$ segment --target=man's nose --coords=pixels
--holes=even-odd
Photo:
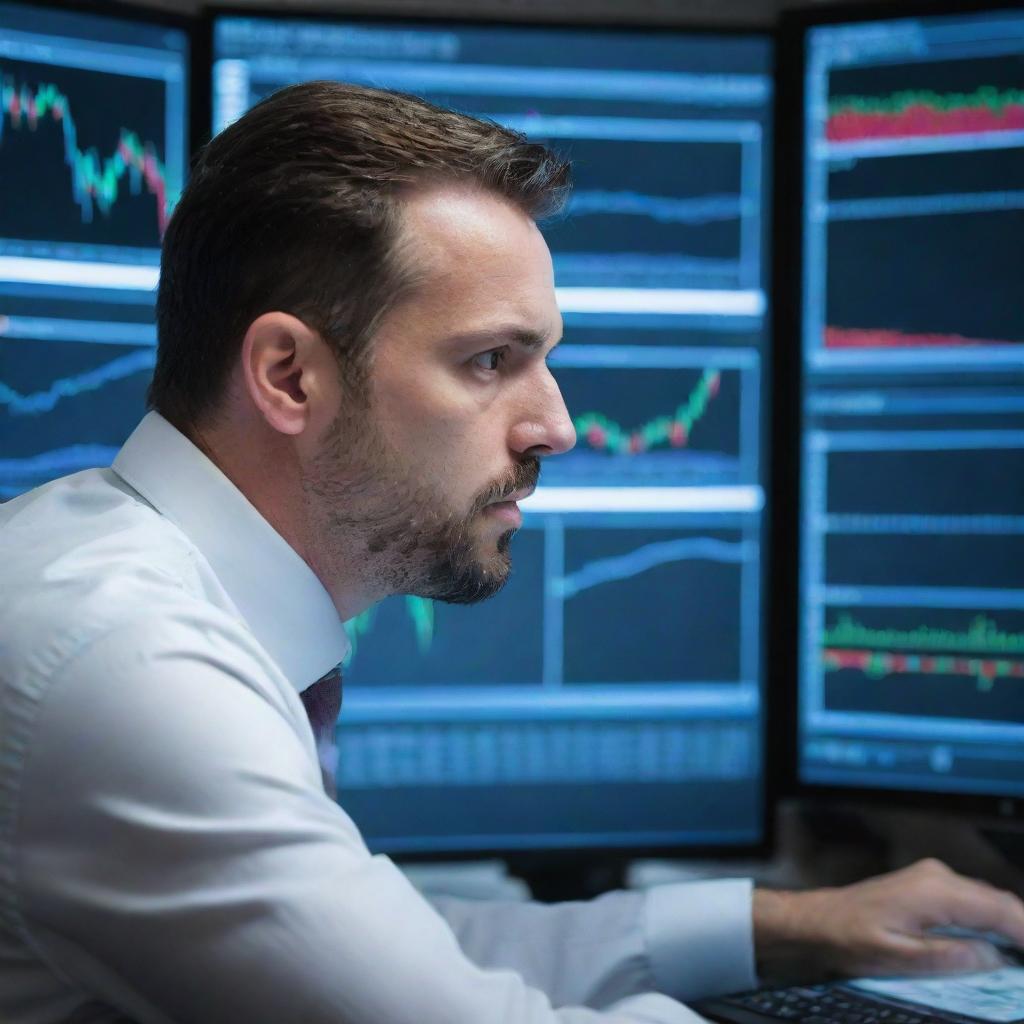
[[[531,382],[525,414],[514,427],[511,442],[513,448],[521,454],[542,457],[568,452],[576,444],[576,430],[557,383],[545,366],[543,378],[538,382]]]

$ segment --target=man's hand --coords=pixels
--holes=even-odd
[[[937,860],[928,859],[901,870],[849,886],[803,892],[756,891],[754,898],[754,942],[759,972],[767,982],[806,981],[828,976],[887,975],[912,975],[986,970],[1005,965],[1002,955],[989,942],[942,937],[930,933],[936,928],[957,927],[996,933],[1024,949],[1024,902],[1016,896],[985,883],[960,876]]]

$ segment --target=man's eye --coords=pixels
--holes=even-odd
[[[504,349],[495,349],[480,354],[474,357],[473,364],[478,367],[490,371],[496,371],[500,367],[505,355]]]

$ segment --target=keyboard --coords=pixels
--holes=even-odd
[[[833,985],[820,985],[771,990],[761,990],[695,1004],[694,1010],[713,1020],[735,1024],[767,1024],[771,1022],[791,1021],[800,1024],[946,1024],[958,1018],[936,1016],[927,1011],[899,1007],[869,996],[861,996],[846,988]]]

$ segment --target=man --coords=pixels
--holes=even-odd
[[[544,149],[503,130],[407,97],[323,82],[287,89],[259,105],[207,147],[166,233],[158,308],[160,344],[149,413],[109,470],[84,472],[44,487],[4,507],[0,599],[0,1019],[11,1023],[139,1021],[143,1024],[527,1024],[694,1021],[679,1000],[755,985],[755,954],[763,973],[797,961],[809,972],[959,969],[995,963],[991,947],[929,936],[929,927],[951,923],[998,930],[1024,944],[1024,910],[1018,900],[930,863],[846,889],[753,895],[744,881],[611,894],[592,903],[550,907],[424,901],[385,857],[369,855],[352,821],[323,789],[315,744],[336,709],[337,681],[330,675],[348,647],[341,623],[390,593],[469,603],[495,593],[508,576],[518,505],[536,484],[540,460],[571,448],[574,428],[544,360],[561,335],[549,254],[534,219],[556,209],[567,187],[567,168]]]

